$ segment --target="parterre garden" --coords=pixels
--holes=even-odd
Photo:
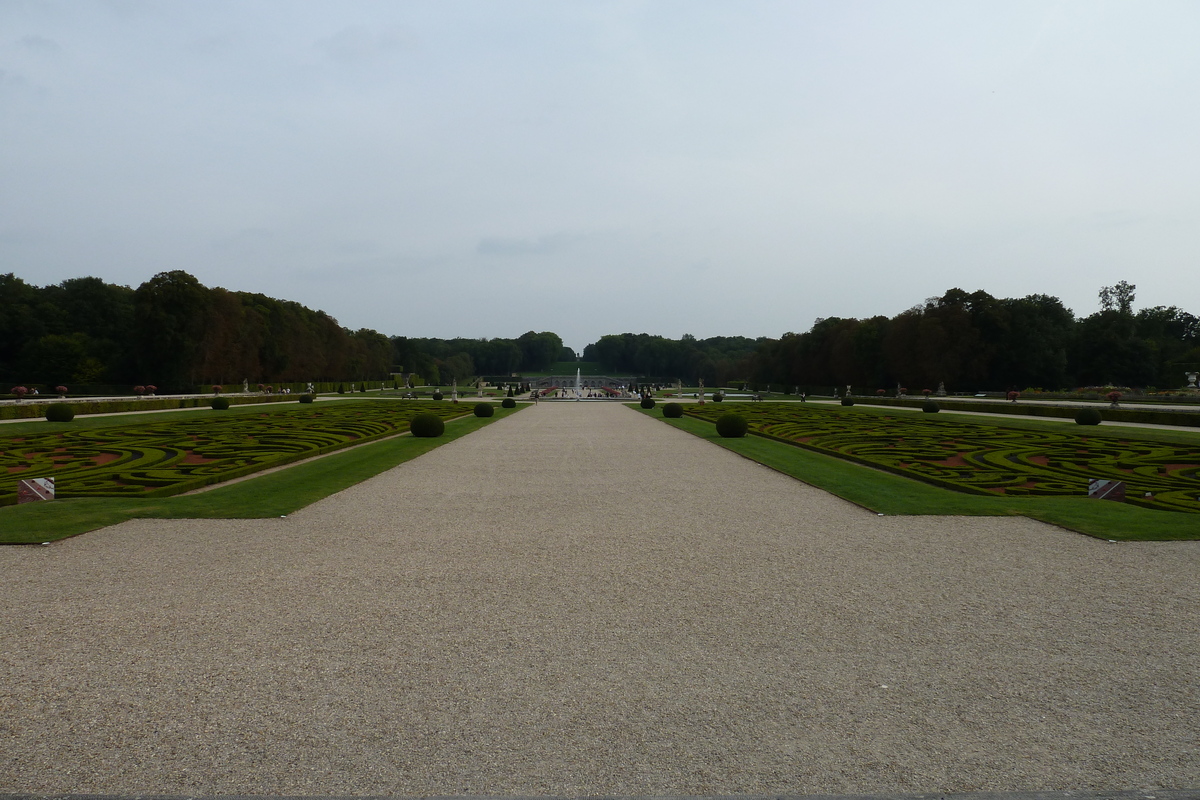
[[[1085,496],[1089,480],[1100,478],[1125,481],[1128,503],[1155,509],[1200,513],[1200,447],[1190,444],[1096,435],[1094,428],[1087,432],[1034,430],[905,414],[864,413],[858,410],[794,404],[773,403],[724,405],[688,405],[685,414],[711,423],[733,410],[745,416],[751,433],[963,492],[988,496]]]
[[[418,414],[432,414],[447,419],[471,414],[471,406],[393,400],[325,403],[297,407],[264,409],[235,416],[227,412],[193,412],[190,418],[76,429],[65,425],[52,432],[0,434],[0,469],[8,478],[0,484],[0,505],[15,504],[17,479],[54,476],[58,497],[164,497],[252,473],[260,470],[408,431],[409,421]]]

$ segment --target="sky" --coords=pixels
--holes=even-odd
[[[0,0],[0,270],[39,286],[87,275],[134,287],[161,271],[185,270],[207,285],[266,294],[324,310],[348,328],[419,337],[515,337],[528,330],[554,331],[577,350],[607,333],[771,336],[807,331],[818,317],[892,316],[955,287],[1005,297],[1053,294],[1082,317],[1097,311],[1099,288],[1125,280],[1137,285],[1136,308],[1171,304],[1200,315],[1200,2],[919,1],[493,0],[143,2],[139,0]]]

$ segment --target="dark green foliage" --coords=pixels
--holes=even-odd
[[[443,398],[443,394],[439,391],[435,391],[432,395],[432,399],[435,401],[441,401]]]
[[[490,403],[477,403],[474,407],[473,412],[476,417],[486,418],[494,415],[495,411],[493,405]]]
[[[849,407],[854,405],[855,401],[852,397],[843,397],[841,400],[841,405],[844,406]]]
[[[643,397],[640,403],[641,408],[646,409],[651,409],[655,407],[655,400],[648,396],[647,397]]]
[[[502,400],[501,406],[505,408],[516,408],[516,402],[514,398],[510,397],[507,397]]]
[[[996,298],[983,291],[967,292],[956,288],[892,318],[846,319],[831,317],[819,320],[807,334],[786,333],[780,340],[762,340],[755,355],[754,380],[814,386],[894,386],[898,380],[913,385],[935,386],[941,381],[959,391],[1038,387],[1054,390],[1077,386],[1182,387],[1185,364],[1200,362],[1200,322],[1195,315],[1173,306],[1133,310],[1134,286],[1122,283],[1101,291],[1102,310],[1079,320],[1056,298],[1042,294],[1018,298]]]
[[[940,411],[940,407],[936,401],[930,400],[925,400],[922,404],[922,411],[926,413],[937,413]]]
[[[716,422],[716,428],[719,435],[723,438],[740,438],[745,436],[748,430],[748,423],[745,417],[740,414],[734,413],[728,413],[719,417]]]
[[[599,362],[603,369],[602,374],[652,376],[675,376],[694,386],[697,378],[703,378],[707,386],[729,386],[728,380],[745,373],[758,342],[747,337],[715,337],[699,340],[687,333],[677,341],[650,334],[622,333],[602,336],[597,342],[588,345],[583,352],[583,362]]]
[[[664,404],[662,411],[664,417],[671,418],[681,418],[683,415],[683,406],[678,403],[673,402]]]
[[[314,396],[310,394],[301,394],[298,399],[299,403],[306,404],[310,404],[314,402]]]
[[[223,397],[213,397],[210,403],[212,410],[228,410],[230,406],[230,403],[228,399]]]
[[[434,438],[442,435],[445,428],[442,418],[431,414],[421,414],[412,418],[410,422],[410,430],[413,436],[428,438]]]
[[[69,422],[73,420],[75,415],[73,408],[70,404],[62,403],[53,403],[46,407],[45,417],[48,421],[55,422]]]
[[[1102,416],[1100,410],[1095,408],[1082,408],[1076,412],[1074,419],[1077,424],[1084,425],[1099,425],[1102,420]]]
[[[718,403],[723,402],[724,397],[721,393],[717,393],[713,395],[712,400],[713,402]]]
[[[339,384],[337,388],[337,393],[340,394],[344,394],[345,392],[345,388],[344,384]]]

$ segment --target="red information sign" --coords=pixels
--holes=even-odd
[[[33,479],[25,479],[18,481],[18,504],[47,500],[53,500],[55,496],[55,478],[35,478]]]

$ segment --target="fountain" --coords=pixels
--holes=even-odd
[[[580,368],[577,367],[577,371],[575,388],[576,400],[580,400],[582,397],[581,374]]]

